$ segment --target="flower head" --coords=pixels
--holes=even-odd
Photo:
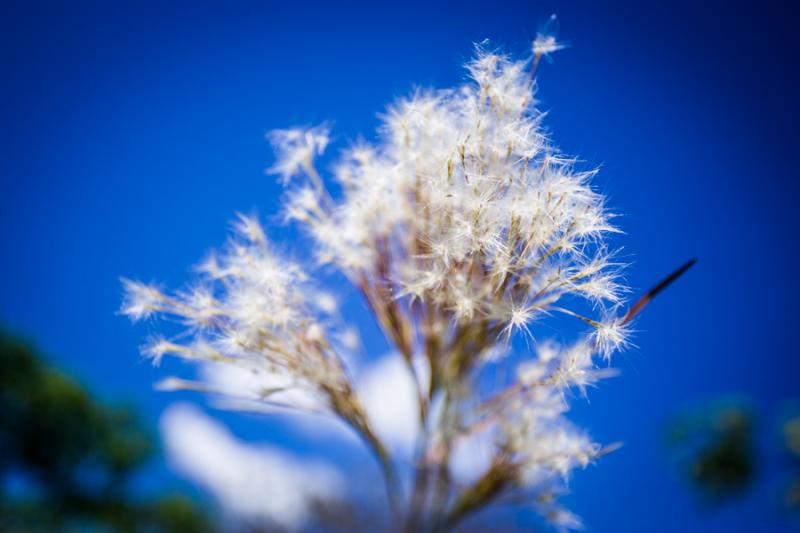
[[[578,170],[574,160],[559,153],[541,127],[541,114],[534,108],[533,86],[524,63],[479,47],[475,58],[466,66],[472,81],[464,86],[442,91],[420,91],[393,104],[383,118],[380,141],[372,146],[361,142],[346,152],[334,171],[344,194],[333,208],[323,208],[316,188],[301,187],[290,192],[289,218],[300,221],[315,240],[319,261],[336,265],[352,279],[363,278],[387,288],[393,297],[407,295],[436,310],[439,317],[469,326],[488,322],[507,335],[520,330],[534,336],[529,326],[557,302],[576,296],[601,306],[618,304],[625,289],[603,239],[614,231],[602,196],[590,188],[594,170]]]
[[[552,53],[566,47],[567,46],[557,40],[555,35],[557,28],[557,16],[555,14],[551,15],[541,31],[537,35],[532,44],[532,49],[535,57],[548,56]]]
[[[295,128],[271,131],[267,136],[276,154],[276,160],[274,164],[268,171],[279,175],[284,184],[300,173],[309,169],[315,157],[321,155],[325,150],[330,140],[328,125],[320,125],[312,128]]]
[[[596,171],[561,153],[542,127],[543,114],[537,110],[531,70],[540,58],[564,47],[555,38],[553,17],[533,43],[533,60],[515,60],[481,46],[466,67],[470,81],[452,89],[417,92],[392,104],[384,114],[376,143],[359,142],[343,152],[332,173],[341,193],[334,200],[313,163],[330,142],[328,127],[280,129],[267,135],[277,154],[271,170],[288,186],[291,179],[304,174],[288,188],[284,216],[308,230],[318,263],[333,265],[357,288],[414,379],[414,411],[430,430],[429,447],[419,461],[439,461],[445,468],[455,443],[487,428],[496,452],[486,473],[494,490],[522,490],[542,495],[536,507],[559,528],[578,527],[580,520],[551,502],[557,486],[604,451],[567,418],[569,391],[586,389],[614,372],[596,365],[628,344],[628,321],[613,314],[627,290],[606,240],[615,230],[603,196],[591,187]],[[159,338],[144,350],[157,361],[166,354],[203,362],[208,371],[205,382],[173,381],[172,386],[222,393],[253,403],[326,411],[343,419],[362,436],[379,457],[390,485],[394,468],[361,403],[339,351],[359,347],[353,330],[342,325],[335,299],[313,288],[303,268],[275,254],[257,218],[239,215],[228,247],[201,264],[199,279],[187,289],[166,295],[154,287],[124,280],[127,297],[122,310],[135,320],[156,314],[175,316],[188,328],[181,342]],[[555,311],[581,319],[591,330],[570,345],[541,340],[542,323]],[[512,384],[488,396],[482,377],[508,375],[503,371],[483,372],[487,367],[506,365],[520,334],[537,348],[516,370]],[[241,387],[217,384],[222,367],[235,369]],[[603,314],[599,320],[582,315],[579,307]]]
[[[167,301],[166,297],[162,293],[156,286],[145,284],[140,282],[122,278],[121,280],[124,290],[124,301],[120,312],[125,315],[136,321],[149,317],[165,308]]]

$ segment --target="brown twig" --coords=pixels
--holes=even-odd
[[[644,295],[632,305],[623,317],[621,324],[624,325],[630,323],[644,308],[651,300],[691,268],[697,262],[695,257],[684,264],[662,280],[652,288]]]

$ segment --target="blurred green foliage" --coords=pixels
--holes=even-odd
[[[673,458],[686,479],[707,504],[718,505],[744,496],[756,483],[758,477],[766,475],[768,484],[772,477],[777,489],[777,498],[792,522],[800,526],[800,403],[787,401],[783,414],[778,417],[779,438],[764,450],[758,447],[757,416],[752,402],[740,397],[723,397],[682,413],[672,418],[668,426],[667,442],[673,453]],[[772,465],[772,472],[767,466]]]
[[[754,439],[755,415],[744,403],[723,400],[677,417],[671,422],[668,435],[668,443],[675,451],[680,470],[709,503],[719,503],[741,494],[750,486],[756,477],[757,469]]]
[[[153,453],[152,441],[130,409],[108,406],[95,400],[81,385],[64,373],[48,365],[26,344],[0,332],[0,482],[0,531],[72,531],[199,532],[212,530],[208,517],[193,502],[177,494],[142,501],[131,494],[131,478]]]
[[[791,474],[785,490],[783,501],[785,508],[790,512],[800,516],[800,405],[792,405],[789,410],[789,414],[785,416],[781,426],[783,435],[783,442],[787,457]]]

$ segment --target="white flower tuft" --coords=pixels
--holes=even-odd
[[[142,283],[123,278],[121,280],[124,291],[124,301],[120,312],[135,321],[147,318],[163,310],[166,305],[166,298],[156,286]]]
[[[470,80],[462,86],[440,91],[419,91],[392,104],[384,114],[376,144],[358,143],[345,151],[333,168],[340,193],[334,200],[313,163],[330,142],[328,126],[277,130],[267,135],[277,154],[271,170],[287,185],[298,176],[287,193],[284,217],[305,227],[313,242],[316,261],[337,267],[360,292],[399,356],[382,364],[381,380],[355,384],[345,369],[343,353],[359,347],[358,336],[339,318],[335,298],[311,286],[301,267],[275,255],[257,218],[240,215],[234,226],[236,234],[222,253],[211,255],[198,269],[201,278],[186,290],[167,295],[153,286],[123,279],[126,295],[123,312],[136,321],[154,314],[172,315],[188,327],[182,342],[158,338],[143,351],[157,362],[166,354],[203,362],[207,374],[203,383],[172,381],[170,386],[217,392],[237,399],[239,407],[272,406],[335,414],[358,432],[380,459],[394,503],[400,502],[393,462],[381,438],[396,440],[392,431],[402,426],[404,451],[418,450],[419,475],[431,476],[435,465],[457,464],[449,458],[480,438],[487,457],[472,488],[451,486],[444,475],[436,501],[422,494],[412,505],[432,504],[428,518],[453,524],[475,509],[447,506],[448,501],[484,506],[485,488],[541,494],[535,507],[559,529],[580,528],[580,520],[551,501],[570,473],[606,452],[566,418],[570,390],[581,392],[615,372],[597,365],[628,345],[630,318],[615,315],[627,290],[606,239],[615,232],[604,196],[591,187],[596,172],[557,150],[541,125],[543,114],[535,108],[533,72],[539,59],[565,47],[555,37],[553,17],[533,41],[533,58],[518,61],[480,46],[466,67]],[[554,312],[565,313],[589,325],[586,335],[563,346],[540,338],[541,325]],[[504,367],[519,335],[536,351],[516,368],[514,381],[490,392],[482,376],[505,376]],[[362,406],[359,394],[373,399],[389,390],[396,404]],[[239,385],[220,384],[228,367]],[[600,314],[601,318],[586,317],[581,309]],[[413,508],[410,519],[427,511]]]
[[[285,185],[292,178],[303,172],[307,172],[313,163],[314,158],[323,154],[330,140],[328,125],[320,125],[312,128],[295,128],[271,131],[267,136],[276,153],[276,162],[268,171],[274,174],[278,174]]]
[[[549,54],[561,50],[567,46],[556,40],[555,32],[557,25],[557,18],[554,13],[548,20],[541,31],[537,35],[533,42],[532,49],[535,57],[549,56]]]

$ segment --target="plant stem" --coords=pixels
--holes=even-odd
[[[401,488],[392,463],[390,455],[382,443],[368,426],[364,426],[357,429],[375,453],[378,459],[381,469],[386,487],[388,501],[393,514],[397,518],[402,517],[401,502]]]

